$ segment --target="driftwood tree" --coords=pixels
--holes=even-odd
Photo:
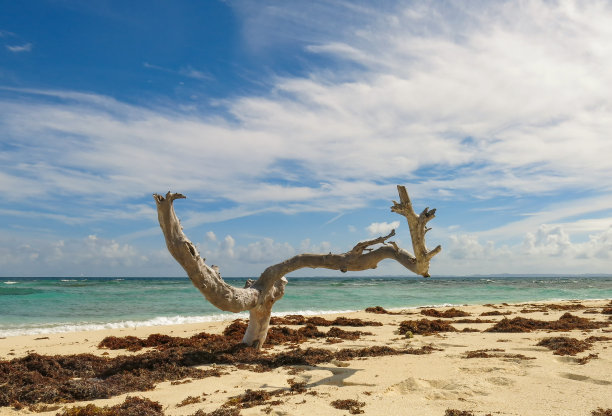
[[[388,239],[395,235],[395,229],[387,235],[375,239],[357,243],[350,251],[340,254],[300,254],[267,268],[256,281],[248,280],[244,288],[236,288],[226,283],[222,278],[217,267],[207,265],[200,256],[195,246],[185,235],[173,207],[173,200],[186,198],[182,194],[169,192],[164,196],[154,194],[157,208],[159,222],[169,251],[179,264],[183,267],[194,286],[199,289],[206,299],[219,309],[232,312],[250,311],[249,323],[243,339],[243,343],[258,348],[264,343],[268,330],[272,307],[283,295],[287,281],[285,277],[288,273],[304,268],[323,268],[342,271],[359,271],[376,268],[379,262],[385,259],[393,259],[414,273],[429,278],[429,263],[431,258],[441,250],[441,246],[429,251],[425,244],[425,233],[430,230],[426,225],[435,215],[435,209],[430,210],[426,208],[419,216],[415,213],[405,187],[397,185],[400,202],[393,201],[392,211],[405,217],[408,223],[412,241],[414,255],[401,248],[394,242]]]

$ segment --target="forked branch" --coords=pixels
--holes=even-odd
[[[392,211],[405,217],[409,226],[416,263],[417,267],[415,273],[419,274],[425,277],[429,277],[429,262],[431,258],[441,251],[441,245],[437,246],[429,252],[425,244],[425,234],[431,229],[426,227],[427,223],[435,217],[436,209],[429,210],[427,206],[419,216],[414,211],[405,186],[398,185],[397,187],[400,198],[400,203],[393,201],[394,205],[391,208]]]
[[[343,272],[375,269],[380,261],[387,259],[393,259],[416,274],[429,278],[429,263],[432,257],[441,250],[440,245],[428,252],[425,243],[426,225],[435,215],[435,210],[425,209],[419,216],[415,213],[405,187],[397,186],[401,203],[394,202],[391,210],[407,218],[412,241],[414,255],[401,248],[394,241],[387,241],[396,234],[394,229],[388,235],[357,243],[350,251],[340,254],[300,254],[282,262],[269,267],[262,273],[257,281],[248,281],[244,288],[236,288],[227,284],[222,278],[217,268],[209,267],[200,256],[195,246],[185,235],[173,207],[173,200],[185,198],[182,194],[168,192],[165,197],[154,193],[160,225],[164,234],[168,250],[187,273],[191,281],[212,304],[222,310],[236,312],[249,310],[250,314],[249,326],[242,341],[248,345],[260,347],[266,339],[272,305],[283,296],[287,281],[284,275],[303,268],[325,268]]]

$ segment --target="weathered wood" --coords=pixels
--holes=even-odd
[[[405,187],[397,185],[401,203],[394,202],[391,210],[405,217],[408,223],[415,255],[399,247],[392,241],[387,241],[396,234],[394,229],[386,236],[358,243],[350,251],[340,254],[300,254],[265,269],[257,281],[248,281],[244,289],[236,288],[227,284],[221,277],[218,268],[208,266],[200,256],[195,246],[185,235],[173,207],[173,200],[185,198],[182,194],[167,193],[165,197],[154,193],[159,222],[163,232],[169,252],[184,269],[194,285],[213,305],[222,310],[234,312],[250,311],[249,324],[242,342],[259,349],[266,339],[272,307],[283,295],[287,281],[285,277],[288,273],[304,268],[325,268],[343,272],[375,269],[380,261],[387,259],[395,260],[411,271],[425,277],[429,277],[429,263],[432,257],[441,250],[440,245],[430,251],[425,246],[425,234],[429,230],[425,225],[435,217],[435,209],[431,210],[427,208],[419,215],[415,213]]]

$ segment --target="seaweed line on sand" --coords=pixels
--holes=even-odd
[[[153,389],[158,382],[211,377],[219,377],[224,374],[219,368],[199,369],[193,366],[216,364],[226,364],[239,365],[248,370],[260,372],[280,367],[300,365],[311,366],[333,361],[349,361],[357,358],[407,354],[428,354],[438,349],[431,347],[397,349],[385,346],[340,349],[335,351],[319,348],[302,349],[294,345],[290,350],[274,353],[254,349],[239,343],[241,335],[238,324],[234,323],[226,328],[225,335],[201,333],[189,338],[183,338],[158,335],[147,337],[146,344],[156,349],[133,355],[122,355],[112,358],[86,354],[46,356],[34,354],[8,361],[0,361],[0,406],[19,406],[46,403],[68,402],[112,397],[120,394]],[[126,348],[144,341],[126,337],[108,339],[100,344],[114,348],[122,347]],[[290,335],[283,342],[278,334],[280,344],[293,343]],[[341,336],[348,331],[338,330],[333,332],[334,337]]]

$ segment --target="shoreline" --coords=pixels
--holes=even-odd
[[[392,355],[330,362],[314,366],[279,367],[263,372],[256,372],[234,365],[209,364],[197,368],[223,369],[223,376],[194,379],[184,384],[158,383],[154,390],[128,393],[106,399],[61,404],[59,408],[36,414],[53,415],[65,408],[93,403],[99,406],[112,406],[123,402],[126,396],[144,397],[161,403],[165,415],[190,415],[200,409],[209,413],[249,390],[290,390],[290,381],[305,383],[306,392],[288,394],[278,398],[281,403],[240,409],[242,415],[262,415],[270,405],[270,414],[285,415],[303,414],[346,415],[347,411],[334,408],[330,403],[335,400],[354,399],[361,403],[364,414],[399,415],[407,408],[415,416],[444,415],[447,408],[471,412],[476,416],[490,414],[511,415],[588,415],[597,408],[612,409],[612,320],[601,312],[610,307],[610,299],[599,300],[538,301],[502,304],[440,306],[433,308],[441,312],[455,307],[471,315],[467,318],[498,322],[506,317],[549,321],[558,320],[564,313],[598,322],[609,322],[609,327],[563,332],[540,330],[517,333],[481,332],[493,326],[493,322],[456,323],[460,318],[439,318],[420,314],[425,307],[396,308],[388,310],[398,314],[375,314],[362,311],[323,315],[330,320],[339,316],[381,322],[383,326],[341,327],[345,331],[363,331],[373,334],[331,344],[323,339],[309,339],[298,346],[302,349],[313,347],[334,351],[374,347],[407,348],[416,349],[431,346],[435,351],[422,355]],[[187,338],[202,332],[219,335],[236,315],[230,315],[228,320],[201,323],[13,336],[0,339],[0,360],[10,360],[34,353],[45,355],[90,353],[101,357],[135,356],[151,349],[136,351],[98,349],[98,343],[108,336],[145,338],[156,333]],[[555,355],[552,350],[536,344],[546,338],[559,336],[574,338],[583,341],[589,337],[601,337],[586,350],[575,355]],[[405,320],[441,320],[454,326],[458,332],[441,332],[430,335],[414,334],[411,338],[398,334],[399,324]],[[0,407],[0,415],[34,414],[26,407],[18,411],[10,407]],[[265,354],[284,351],[289,347],[281,345],[261,350]],[[176,407],[189,397],[198,397],[200,401]],[[466,358],[467,353],[484,350],[482,357]],[[593,355],[581,365],[579,359]],[[461,332],[466,328],[480,332]],[[480,316],[497,311],[498,315]],[[300,326],[286,325],[296,330]]]
[[[195,316],[160,316],[143,320],[126,320],[103,323],[65,324],[52,324],[48,326],[37,326],[30,329],[0,329],[0,340],[10,338],[24,336],[46,336],[56,334],[66,334],[77,332],[126,330],[134,330],[140,328],[168,327],[186,325],[202,325],[218,323],[227,323],[237,319],[248,319],[248,311],[238,313],[229,313]],[[296,314],[307,316],[321,316],[358,313],[364,310],[360,309],[351,309],[347,310],[300,310],[294,311],[272,312],[272,316],[279,317]],[[440,304],[430,304],[415,306],[394,307],[386,308],[390,311],[411,310],[418,310],[424,308],[441,308],[481,306],[482,303],[444,303]],[[533,300],[507,303],[511,305],[534,303],[595,302],[610,300],[606,298],[569,299],[555,298],[557,299]],[[17,332],[7,334],[6,332]]]

